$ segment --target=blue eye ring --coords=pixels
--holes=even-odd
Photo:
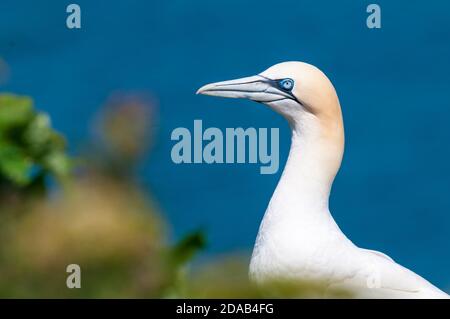
[[[294,80],[290,79],[291,78],[287,78],[285,79],[279,80],[278,84],[281,89],[288,92],[292,91],[292,90],[294,86]]]

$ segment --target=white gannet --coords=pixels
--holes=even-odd
[[[206,95],[248,99],[265,104],[285,118],[289,123],[292,133],[290,152],[283,173],[270,201],[259,230],[250,264],[250,278],[258,283],[270,280],[318,280],[326,283],[329,288],[343,288],[353,293],[356,298],[449,298],[449,296],[418,275],[400,265],[383,253],[358,247],[345,236],[334,220],[329,210],[329,196],[333,181],[340,167],[344,149],[344,129],[339,99],[331,82],[317,67],[301,62],[285,62],[273,66],[258,75],[234,80],[208,84],[199,89],[197,93]]]

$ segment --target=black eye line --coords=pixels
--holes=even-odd
[[[279,82],[283,80],[286,80],[287,78],[278,79],[274,79],[274,80],[261,75],[258,76],[262,77],[265,81],[264,82],[270,85],[275,88],[280,89]],[[287,91],[283,89],[283,92],[289,95],[290,99],[294,100],[295,101],[301,105],[304,106],[304,104],[299,101],[293,94],[291,90]],[[292,79],[289,80],[293,81]]]
[[[287,91],[283,90],[283,92],[287,94],[290,97],[288,98],[284,98],[274,101],[280,101],[286,99],[290,99],[295,101],[299,104],[306,110],[312,114],[316,114],[315,113],[312,108],[307,105],[299,100],[293,95],[291,91]],[[265,80],[261,82],[264,82],[268,84],[277,89],[279,89],[278,82],[287,78],[281,79],[277,79],[273,80],[264,76],[260,75],[258,75],[264,79]],[[293,81],[295,80],[290,79]]]

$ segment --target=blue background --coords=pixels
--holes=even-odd
[[[174,239],[199,226],[207,228],[209,239],[208,253],[223,253],[238,250],[250,251],[260,220],[281,173],[274,175],[259,175],[259,165],[174,165],[170,157],[172,129],[180,126],[192,128],[194,119],[202,119],[205,127],[280,127],[281,165],[285,163],[290,141],[288,127],[282,118],[257,103],[195,96],[196,89],[205,83],[255,74],[278,62],[289,60],[301,60],[317,65],[331,78],[340,96],[346,128],[346,154],[332,193],[331,210],[344,232],[358,245],[386,252],[396,260],[444,288],[450,288],[450,129],[449,125],[450,109],[450,3],[446,1],[376,1],[382,8],[382,30],[370,30],[365,26],[367,1],[244,1],[240,0],[152,1],[74,1],[82,7],[82,30],[70,30],[65,27],[67,1],[1,0],[0,5],[0,55],[10,65],[11,77],[0,89],[34,96],[37,107],[50,113],[55,127],[68,135],[73,151],[88,138],[90,121],[112,92],[148,92],[157,98],[159,106],[158,137],[151,153],[139,171],[140,182],[148,186],[172,224]]]

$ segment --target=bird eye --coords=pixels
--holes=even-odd
[[[293,89],[294,85],[294,81],[291,79],[283,79],[279,81],[279,87],[286,91],[291,91]]]

